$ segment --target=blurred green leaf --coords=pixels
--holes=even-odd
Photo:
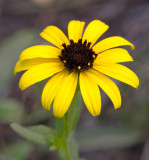
[[[42,121],[46,120],[50,118],[52,114],[51,113],[53,112],[49,111],[48,111],[42,108],[39,109],[33,112],[29,115],[26,117],[25,118],[23,122],[26,124],[33,124],[38,123]]]
[[[12,99],[0,99],[0,121],[4,121],[17,120],[21,119],[21,118],[23,114],[23,108],[21,104],[17,101]]]
[[[0,160],[15,160],[17,159],[12,158],[0,153]]]
[[[72,135],[70,140],[70,143],[69,143],[69,151],[70,151],[71,158],[72,160],[81,160],[81,159],[79,159],[78,155],[79,155],[78,145],[77,143]],[[83,160],[83,159],[82,160]],[[85,159],[84,159],[85,160]]]
[[[111,127],[105,126],[107,127],[99,126],[98,127],[98,128],[87,129],[83,129],[79,130],[76,132],[78,141],[80,146],[80,149],[83,151],[88,151],[100,149],[114,148],[116,147],[120,148],[133,146],[134,145],[138,143],[142,140],[143,142],[143,136],[141,140],[141,136],[140,132],[135,130],[122,127],[121,128]]]
[[[11,123],[10,125],[12,129],[18,133],[18,134],[32,142],[34,142],[34,143],[46,146],[49,146],[50,144],[48,140],[47,141],[47,136],[49,135],[53,135],[53,139],[54,137],[55,131],[54,133],[53,129],[47,127],[42,125],[35,126],[29,127],[24,127],[16,123]]]
[[[35,132],[38,133],[39,133],[46,136],[49,134],[53,134],[52,135],[56,134],[55,130],[46,126],[42,125],[35,125],[37,126],[28,127],[29,130],[30,128],[30,130]]]
[[[5,155],[9,155],[8,156],[13,158],[17,160],[24,160],[28,158],[28,156],[31,152],[33,148],[31,144],[24,141],[18,141],[15,143],[7,145],[7,147],[4,152]]]
[[[11,36],[5,39],[0,45],[0,76],[1,74],[0,83],[0,90],[4,89],[7,84],[10,80],[13,75],[13,71],[15,64],[17,61],[21,52],[28,47],[33,45],[33,42],[37,41],[37,37],[38,35],[35,29],[28,28],[23,30],[22,30],[15,33]]]

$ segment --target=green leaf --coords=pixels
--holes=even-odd
[[[98,126],[98,128],[82,129],[77,131],[76,133],[80,148],[83,151],[91,151],[99,149],[116,148],[114,147],[122,148],[126,147],[130,147],[140,142],[141,136],[140,132],[139,131],[123,127],[120,128],[104,126]]]
[[[15,159],[10,157],[0,153],[0,160],[17,160]]]
[[[46,110],[42,108],[41,108],[37,110],[32,113],[26,117],[25,118],[23,121],[25,124],[36,124],[41,122],[42,121],[49,119],[51,116],[52,115],[51,112]]]
[[[34,29],[28,28],[23,30],[22,30],[15,33],[14,34],[3,41],[0,46],[0,61],[1,59],[0,68],[0,77],[1,75],[0,82],[0,91],[2,91],[6,86],[13,76],[13,71],[15,64],[17,61],[21,52],[28,47],[33,45],[33,43],[37,41],[37,33]]]
[[[24,127],[20,125],[15,123],[11,123],[10,125],[12,129],[18,133],[18,134],[32,142],[34,142],[34,143],[46,146],[49,146],[50,144],[48,140],[47,141],[47,136],[49,135],[53,135],[53,138],[55,133],[52,129],[51,129],[45,126],[41,125],[30,127]]]
[[[4,151],[4,154],[10,156],[8,157],[12,157],[14,159],[19,160],[23,160],[28,158],[28,156],[31,152],[33,148],[34,147],[30,144],[24,141],[18,141],[12,144],[7,145],[7,146]]]
[[[37,132],[43,135],[48,135],[50,133],[51,134],[55,134],[55,133],[54,129],[48,127],[43,125],[35,125],[37,126],[28,127],[28,129],[33,130],[31,131]]]
[[[58,151],[58,155],[59,153],[60,160],[66,160],[65,153],[65,152],[64,148],[59,148]]]
[[[21,118],[23,114],[23,108],[21,104],[17,101],[12,99],[0,99],[0,121],[4,121],[17,120],[21,119]]]
[[[73,136],[70,137],[69,149],[71,157],[72,160],[78,160],[79,159],[78,155],[79,155],[78,145]]]

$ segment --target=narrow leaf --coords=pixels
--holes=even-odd
[[[24,127],[16,123],[11,123],[10,125],[12,129],[22,136],[23,137],[27,139],[32,142],[42,145],[47,146],[49,146],[49,142],[46,140],[46,136],[48,136],[48,134],[53,134],[53,130],[52,130],[40,125],[39,126],[29,127]],[[41,129],[43,130],[40,130]]]

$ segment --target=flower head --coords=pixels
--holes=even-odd
[[[132,86],[132,87],[137,88],[139,84],[139,80],[135,73],[126,67],[118,63],[124,62],[133,61],[132,57],[129,54],[125,49],[118,47],[127,45],[131,47],[132,51],[134,49],[134,45],[125,39],[121,37],[117,36],[110,37],[105,39],[98,42],[97,41],[102,34],[110,28],[104,23],[98,20],[91,21],[83,33],[85,22],[77,21],[73,20],[68,23],[68,39],[65,35],[60,29],[55,26],[49,26],[43,30],[43,32],[39,35],[55,46],[47,45],[39,45],[31,47],[27,49],[22,52],[16,65],[14,71],[15,74],[20,71],[27,70],[21,78],[19,83],[19,87],[23,90],[32,85],[38,82],[50,77],[42,92],[42,104],[45,109],[50,110],[51,103],[53,102],[53,111],[55,116],[61,118],[67,111],[70,105],[75,93],[78,83],[84,101],[90,113],[94,116],[99,115],[101,110],[101,101],[100,88],[108,95],[116,109],[121,106],[121,96],[118,88],[116,85],[109,77],[111,77]]]

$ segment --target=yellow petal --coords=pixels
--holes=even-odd
[[[108,50],[107,50],[99,54],[98,55],[94,62],[94,65],[107,65],[111,63],[117,63],[124,62],[133,61],[132,57],[131,57],[127,51],[127,50],[120,48],[116,48]]]
[[[96,81],[99,86],[100,87],[101,87],[104,92],[108,95],[112,102],[115,108],[116,109],[120,107],[121,105],[121,97],[120,92],[118,88],[114,82],[106,76],[99,72],[92,69],[90,69],[89,71],[88,69],[87,75],[92,78],[93,81]]]
[[[78,42],[78,40],[82,38],[82,34],[85,23],[86,22],[77,21],[73,20],[69,22],[68,28],[68,32],[69,40],[74,40],[74,42]]]
[[[109,64],[111,65],[99,66],[94,66],[94,69],[98,70],[100,72],[109,76],[125,83],[132,86],[132,87],[137,88],[139,84],[139,80],[136,74],[132,71],[126,67],[122,65],[118,64]]]
[[[51,78],[46,84],[43,90],[42,95],[42,104],[45,109],[50,110],[50,108],[51,104],[57,93],[60,90],[61,86],[62,81],[63,83],[64,76],[67,76],[68,75],[68,71],[64,69],[64,70],[58,73]]]
[[[35,66],[24,73],[20,80],[19,85],[20,89],[23,90],[32,85],[47,78],[64,69],[64,67],[62,63],[42,63],[44,64],[40,64]]]
[[[110,37],[103,40],[97,43],[93,48],[93,50],[97,53],[99,53],[108,49],[116,47],[123,46],[127,45],[131,47],[132,51],[133,50],[135,49],[134,45],[125,39],[121,37],[117,36],[112,36],[114,37]]]
[[[98,116],[100,114],[101,110],[101,97],[99,89],[97,83],[90,78],[86,73],[88,71],[83,71],[85,72],[81,72],[80,75],[79,80],[81,93],[84,101],[90,113],[94,116]]]
[[[37,58],[33,59],[29,59],[22,61],[18,61],[15,66],[14,71],[14,75],[16,75],[16,73],[22,71],[27,70],[35,66],[36,65],[43,64],[41,63],[59,62],[59,59],[57,58],[53,59],[55,58],[52,59],[44,58]]]
[[[44,32],[41,32],[40,36],[48,41],[59,48],[63,48],[62,45],[64,43],[67,45],[69,45],[69,43],[68,39],[64,33],[58,28],[55,26],[50,26],[46,27],[43,31]]]
[[[83,41],[88,40],[86,41],[91,42],[91,46],[94,45],[94,44],[104,32],[108,30],[109,26],[102,22],[98,20],[93,20],[95,21],[90,22],[86,29],[85,30],[84,34],[83,35]]]
[[[67,111],[70,105],[76,90],[78,78],[78,74],[74,72],[73,72],[69,74],[64,76],[60,85],[61,86],[55,97],[53,105],[53,111],[55,116],[59,118],[63,117],[64,115]]]
[[[60,49],[57,48],[52,46],[46,45],[39,45],[37,46],[33,46],[24,50],[21,54],[19,58],[20,61],[28,59],[39,58],[57,58],[58,56],[58,54],[59,56],[61,52]]]

